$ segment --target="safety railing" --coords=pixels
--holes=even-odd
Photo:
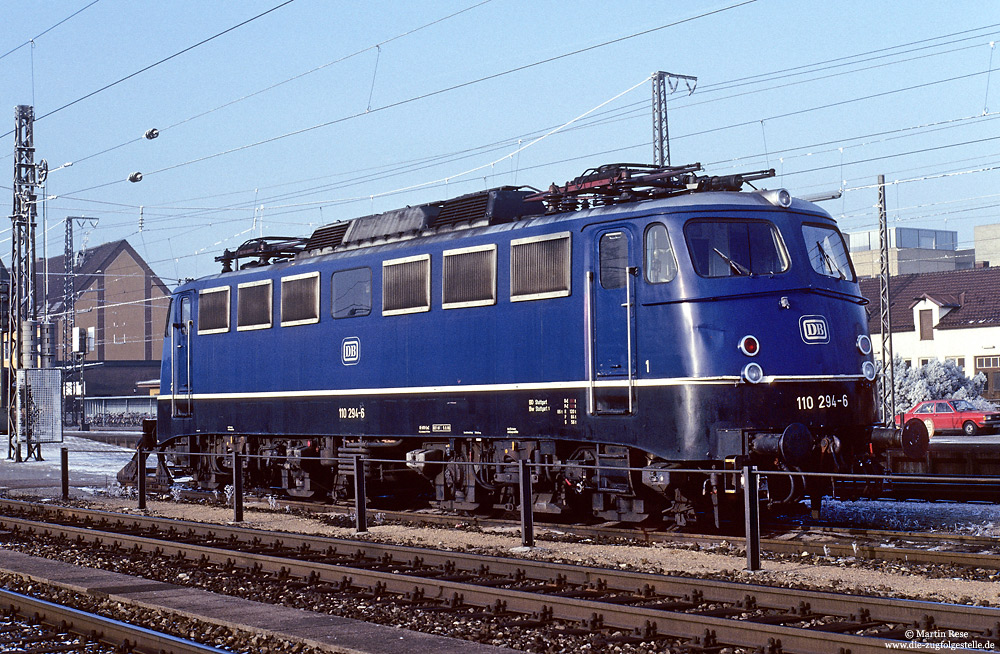
[[[761,570],[760,479],[772,477],[819,478],[835,481],[901,484],[919,482],[934,484],[994,484],[1000,487],[1000,476],[889,474],[856,474],[762,470],[754,466],[745,465],[740,469],[666,468],[672,474],[692,474],[733,478],[730,488],[743,487],[744,530],[747,570]],[[506,462],[454,461],[433,462],[440,465],[477,467],[516,468],[521,540],[522,547],[535,547],[535,524],[533,478],[541,469],[568,466],[564,463],[539,463],[525,460]],[[349,466],[347,472],[353,476],[355,531],[361,534],[368,531],[368,501],[366,465],[379,464],[407,465],[407,460],[368,457],[362,454],[353,454],[334,458],[340,466]],[[273,455],[249,455],[238,452],[218,453],[185,452],[179,455],[187,457],[226,457],[231,465],[233,522],[244,522],[244,506],[243,469],[249,459],[276,459]],[[139,447],[135,453],[138,510],[147,509],[147,460],[150,455],[162,455]],[[64,446],[61,451],[61,487],[63,500],[68,500],[70,495],[69,450]],[[643,473],[648,468],[571,464],[574,469],[583,470]],[[298,461],[329,461],[329,457],[297,457]],[[84,449],[73,454],[87,453]]]

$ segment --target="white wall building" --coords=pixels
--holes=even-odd
[[[957,231],[899,227],[888,229],[889,267],[890,275],[899,275],[973,268],[978,257],[976,250],[970,249],[961,250],[957,249],[958,235]],[[845,233],[856,272],[859,277],[873,277],[880,273],[880,243],[879,230]]]
[[[970,377],[982,371],[987,377],[986,397],[1000,400],[1000,268],[973,269],[894,276],[890,278],[890,307],[894,354],[915,365],[921,365],[933,359],[954,360]],[[869,325],[877,359],[881,349],[878,278],[860,280],[862,294],[869,299]]]

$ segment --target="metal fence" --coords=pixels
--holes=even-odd
[[[679,473],[729,476],[733,477],[733,487],[743,487],[744,529],[747,569],[752,571],[761,570],[760,493],[761,477],[813,477],[839,481],[873,483],[877,484],[922,482],[944,484],[1000,484],[1000,476],[885,474],[850,474],[760,470],[755,466],[745,466],[741,469],[718,470],[671,468],[670,473]],[[558,465],[519,460],[515,462],[494,462],[452,461],[448,465],[503,467],[516,466],[520,515],[520,526],[522,547],[535,547],[533,496],[533,477],[541,469]],[[366,485],[365,465],[375,463],[406,464],[406,460],[369,458],[359,453],[337,459],[342,464],[350,461],[350,473],[354,478],[354,511],[356,532],[363,533],[368,531],[367,510],[368,499]],[[226,454],[232,463],[233,482],[231,494],[234,514],[233,521],[238,523],[244,521],[243,467],[248,459],[274,459],[260,455],[247,455],[237,452]],[[147,509],[147,459],[152,452],[144,449],[140,446],[134,455],[137,469],[138,510]],[[61,450],[62,499],[69,499],[69,466],[68,447]],[[592,465],[579,465],[574,467],[595,470],[609,470],[642,473],[645,468],[627,468]],[[183,453],[190,457],[204,456],[219,457],[217,453]]]
[[[84,398],[84,421],[93,427],[103,427],[123,429],[141,429],[143,419],[151,419],[156,417],[156,396],[111,396],[109,397],[96,397]]]

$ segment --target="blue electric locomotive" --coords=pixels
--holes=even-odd
[[[260,238],[220,257],[224,272],[179,286],[172,296],[163,356],[156,439],[207,489],[231,482],[228,454],[235,448],[252,455],[245,483],[281,489],[292,496],[334,499],[351,493],[351,454],[401,461],[368,465],[368,474],[384,496],[422,494],[441,506],[472,511],[515,506],[518,460],[551,464],[537,472],[535,510],[545,512],[588,512],[606,519],[638,521],[663,514],[681,525],[733,489],[731,476],[671,472],[671,468],[727,469],[750,462],[769,469],[863,471],[876,470],[879,451],[894,445],[920,450],[919,436],[875,428],[874,369],[865,308],[841,233],[828,213],[781,190],[742,192],[743,184],[774,172],[722,177],[699,176],[700,165],[660,168],[617,163],[545,192],[507,187],[327,225],[307,239]],[[807,491],[818,497],[827,489],[788,477],[770,482],[771,499],[793,501]]]

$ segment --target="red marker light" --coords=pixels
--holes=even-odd
[[[739,350],[748,356],[754,356],[759,352],[760,346],[758,341],[753,335],[747,335],[742,338],[739,345]]]

